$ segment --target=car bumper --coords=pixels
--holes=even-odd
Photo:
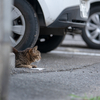
[[[66,8],[58,17],[52,24],[47,27],[58,28],[65,28],[71,26],[72,27],[83,28],[85,25],[86,19],[80,16],[81,15],[80,12],[80,6],[76,6],[74,7]]]

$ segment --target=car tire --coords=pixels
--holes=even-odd
[[[94,6],[96,7],[91,8],[90,13],[90,15],[86,23],[86,25],[83,30],[82,35],[83,40],[85,41],[88,46],[88,47],[96,49],[100,49],[100,21],[99,23],[100,19],[100,7],[98,6]]]
[[[35,44],[38,38],[39,34],[39,26],[38,19],[34,10],[30,4],[25,0],[14,0],[14,4],[12,12],[13,16],[12,21],[13,19],[13,23],[12,34],[10,37],[12,46],[19,50],[23,50],[29,47],[33,47]],[[18,29],[19,26],[19,31]]]
[[[51,51],[52,50],[53,50],[60,45],[60,44],[63,40],[65,36],[66,35],[58,35],[60,36],[54,35],[40,35],[36,44],[37,46],[38,44],[38,50],[42,53],[46,53]]]

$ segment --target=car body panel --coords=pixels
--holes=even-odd
[[[39,3],[41,7],[44,14],[46,25],[47,26],[54,22],[56,19],[60,14],[63,10],[69,7],[78,6],[80,4],[80,0],[38,0]]]
[[[64,9],[75,6],[79,6],[80,4],[80,0],[38,0],[39,3],[41,7],[43,12],[46,25],[47,26],[48,26],[54,22]],[[89,2],[90,4],[96,2],[100,2],[100,0],[89,0]]]

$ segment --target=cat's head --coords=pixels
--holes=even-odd
[[[28,53],[30,54],[27,54],[31,56],[30,57],[33,62],[37,62],[40,61],[41,57],[41,53],[37,50],[39,48],[36,46],[33,48],[28,49]]]

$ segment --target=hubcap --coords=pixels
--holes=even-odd
[[[93,43],[100,44],[100,13],[96,13],[92,15],[91,15],[86,24],[86,26],[85,30],[88,37]]]
[[[12,34],[10,35],[11,45],[14,47],[20,43],[24,35],[25,31],[25,20],[22,14],[19,9],[14,6],[12,8],[12,20],[13,24],[12,29]]]

